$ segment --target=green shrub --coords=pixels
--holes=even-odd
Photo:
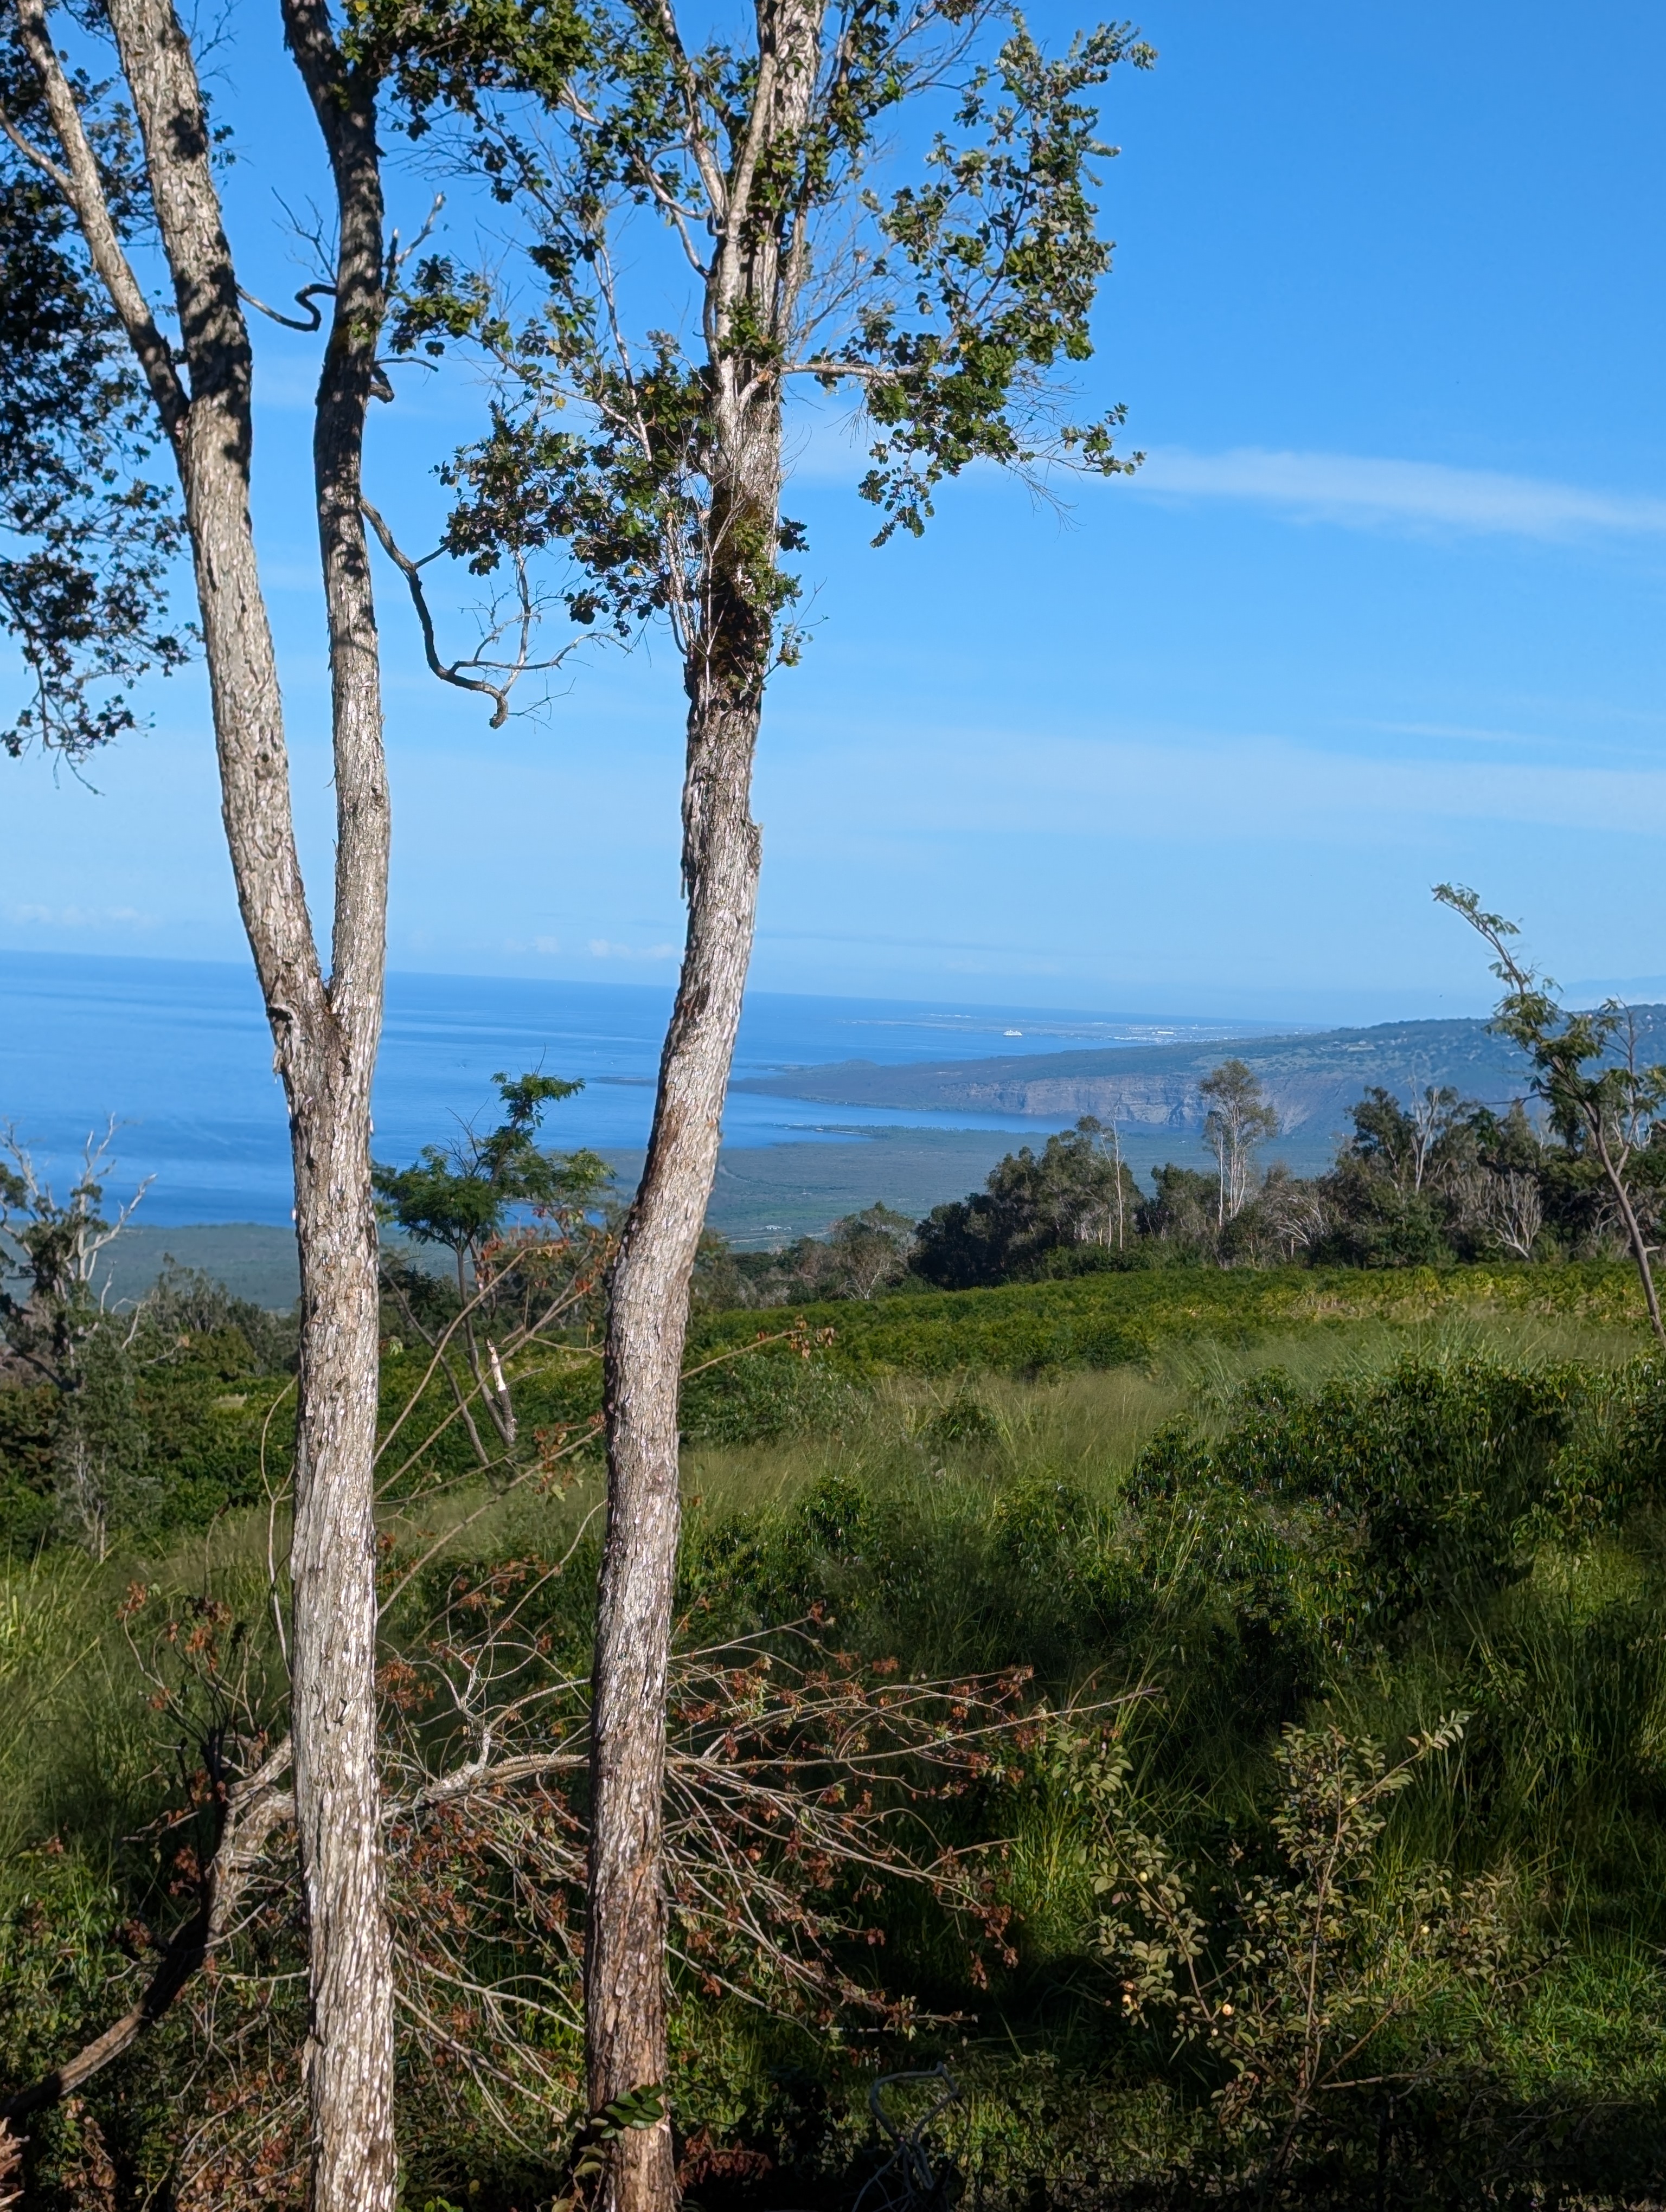
[[[684,1386],[680,1415],[683,1436],[691,1443],[738,1445],[768,1442],[784,1436],[836,1431],[852,1410],[855,1394],[820,1349],[800,1351],[788,1346],[776,1358],[762,1352],[725,1361],[696,1376]]]
[[[979,1373],[1033,1376],[1067,1369],[1146,1361],[1167,1346],[1201,1340],[1243,1341],[1296,1328],[1328,1331],[1377,1321],[1408,1328],[1450,1315],[1505,1316],[1633,1328],[1644,1320],[1635,1273],[1621,1266],[1590,1263],[1563,1267],[1453,1267],[1390,1271],[1165,1267],[1093,1273],[1066,1279],[804,1306],[792,1310],[806,1330],[831,1332],[830,1360],[853,1380],[897,1375],[943,1377]],[[690,1360],[751,1343],[757,1334],[757,1316],[749,1311],[700,1317],[690,1334]],[[759,1357],[791,1358],[790,1351],[777,1348]]]

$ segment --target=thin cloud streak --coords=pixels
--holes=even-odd
[[[1222,499],[1285,508],[1299,516],[1357,525],[1399,521],[1485,534],[1511,535],[1549,542],[1595,535],[1666,536],[1666,498],[1596,491],[1554,481],[1428,463],[1353,455],[1242,448],[1211,455],[1174,447],[1152,451],[1132,482],[1133,489],[1164,497]]]
[[[1634,836],[1666,836],[1666,769],[1467,759],[1368,757],[1268,737],[1160,736],[1112,729],[1092,739],[1022,729],[915,730],[905,744],[900,732],[846,740],[839,783],[807,782],[816,767],[804,754],[769,763],[763,798],[799,825],[798,838],[867,849],[876,839],[939,849],[958,836],[1136,843],[1171,841],[1178,807],[1190,838],[1219,840],[1235,847],[1253,837],[1365,846],[1426,837],[1438,823],[1487,823]],[[869,794],[886,791],[885,815],[876,823]],[[1010,763],[1023,759],[1022,786],[1013,787]]]

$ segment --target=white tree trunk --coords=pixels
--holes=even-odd
[[[251,520],[252,357],[212,171],[210,135],[191,46],[168,0],[109,0],[107,15],[143,140],[152,199],[174,288],[185,374],[154,323],[119,245],[40,0],[17,0],[19,26],[44,86],[78,222],[148,380],[184,491],[210,684],[227,842],[289,1109],[302,1292],[292,1579],[295,1800],[308,1910],[312,2013],[308,2067],[314,2212],[391,2212],[394,2192],[392,1956],[383,1901],[375,1748],[373,1477],[378,1378],[376,1236],[369,1180],[369,1097],[382,1011],[388,823],[375,629],[359,508],[358,465],[382,311],[381,206],[371,104],[342,70],[322,11],[292,0],[285,26],[325,132],[337,187],[340,234],[335,313],[317,405],[314,458],[331,662],[337,827],[331,972],[326,981],[312,929],[295,839],[280,689]]]
[[[666,1691],[679,1528],[678,1406],[690,1278],[716,1167],[723,1109],[752,943],[762,844],[749,808],[753,759],[775,641],[774,574],[782,472],[781,388],[769,362],[727,341],[738,326],[785,337],[805,271],[802,251],[784,250],[777,212],[748,199],[774,141],[793,142],[808,114],[820,50],[821,0],[775,0],[758,9],[760,65],[754,112],[735,155],[708,286],[706,323],[713,339],[708,551],[689,616],[684,661],[689,710],[682,860],[690,918],[678,997],[666,1043],[645,1171],[622,1239],[610,1306],[605,1386],[610,1488],[593,1673],[593,1800],[585,1987],[591,2110],[666,2077],[667,2055],[662,1813]],[[653,2129],[629,2130],[616,2148],[607,2181],[608,2212],[669,2212],[676,2199],[669,2116]]]

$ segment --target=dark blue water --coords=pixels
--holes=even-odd
[[[0,951],[0,1119],[62,1180],[89,1132],[119,1119],[112,1195],[153,1175],[143,1217],[157,1225],[196,1221],[288,1221],[292,1203],[283,1102],[271,1066],[271,1041],[252,974],[241,966]],[[586,1084],[579,1097],[551,1109],[544,1130],[552,1144],[626,1149],[646,1140],[669,992],[653,987],[397,974],[389,979],[387,1024],[375,1095],[376,1157],[398,1164],[493,1111],[492,1073],[539,1069]],[[743,1075],[854,1057],[891,1064],[1243,1034],[1259,1024],[1124,1019],[1110,1015],[757,994],[746,1001],[736,1068]],[[861,1127],[945,1123],[945,1116],[885,1109],[827,1107],[739,1094],[728,1103],[725,1140],[739,1146],[826,1141]],[[952,1126],[1037,1130],[1019,1116],[954,1115]]]

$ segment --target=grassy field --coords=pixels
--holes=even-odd
[[[1031,1375],[1057,1368],[1145,1361],[1180,1340],[1209,1339],[1244,1343],[1274,1329],[1334,1333],[1366,1322],[1411,1328],[1449,1315],[1479,1312],[1493,1320],[1631,1328],[1645,1318],[1635,1275],[1627,1266],[1595,1263],[1551,1268],[1524,1266],[1383,1270],[1165,1268],[1101,1273],[978,1291],[897,1296],[798,1309],[809,1328],[834,1330],[837,1364],[854,1373],[991,1370]],[[711,1317],[696,1330],[702,1346],[744,1342],[760,1325],[753,1313]]]

